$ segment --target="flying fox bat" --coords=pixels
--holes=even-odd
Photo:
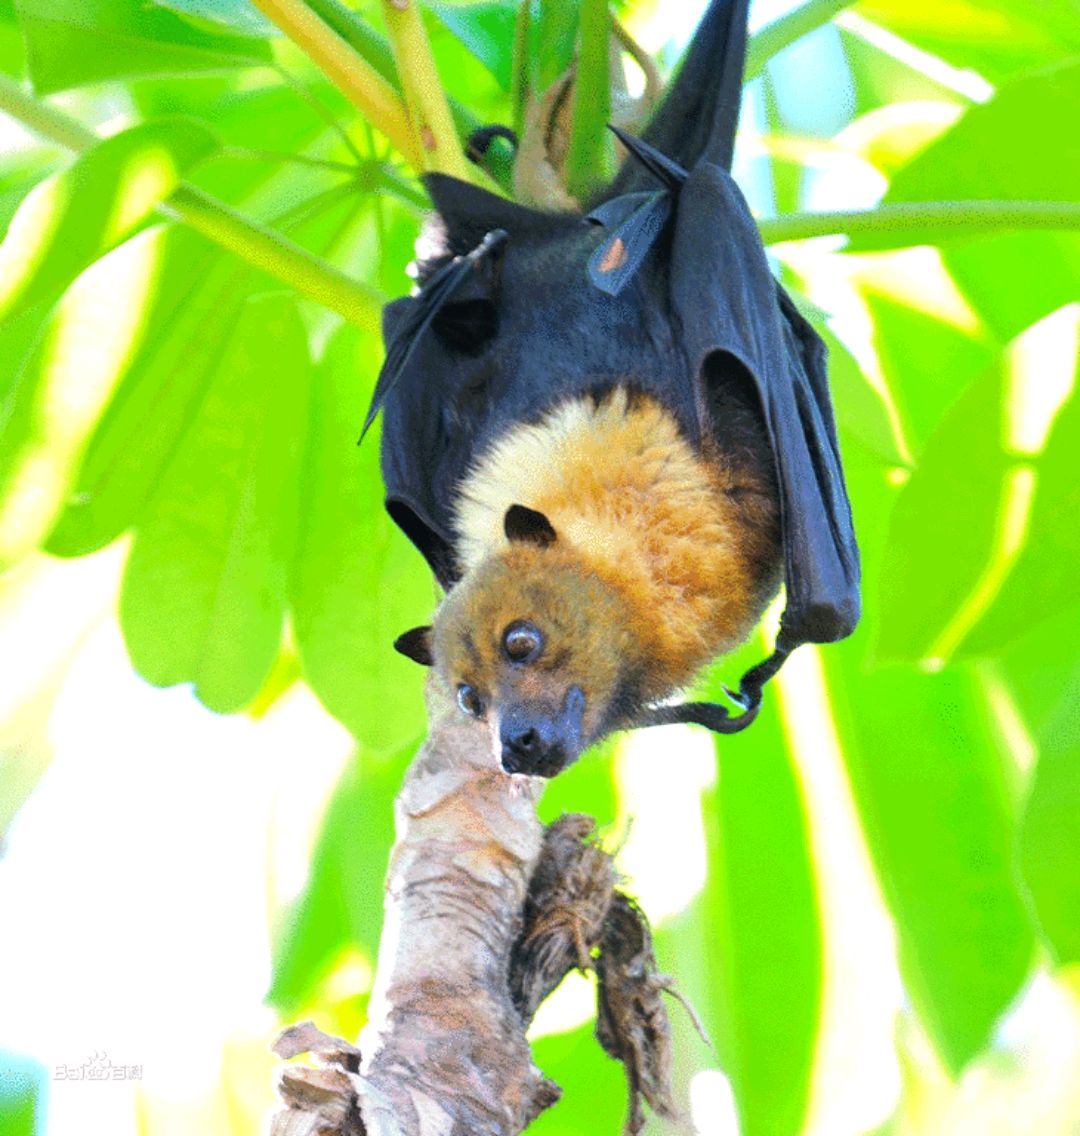
[[[701,22],[684,64],[641,139],[619,134],[630,153],[613,181],[579,212],[540,212],[441,174],[424,178],[437,213],[414,295],[388,304],[384,312],[385,356],[364,430],[382,410],[382,466],[389,514],[424,556],[446,593],[432,625],[402,634],[395,647],[439,672],[464,712],[490,721],[497,756],[507,771],[552,777],[594,741],[614,730],[681,721],[732,734],[754,721],[766,683],[797,645],[844,638],[859,620],[859,562],[828,392],[824,344],[771,275],[757,228],[729,171],[740,102],[748,0],[714,0]],[[701,667],[745,639],[782,581],[787,600],[773,654],[746,673],[731,698],[741,714],[712,703],[672,702]]]

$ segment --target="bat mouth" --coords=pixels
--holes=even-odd
[[[500,716],[499,735],[502,768],[507,772],[550,778],[555,776],[579,757],[583,747],[583,723],[586,697],[579,686],[571,686],[561,705],[554,713],[549,705],[525,702],[515,703],[504,708]]]

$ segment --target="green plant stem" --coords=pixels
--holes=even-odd
[[[378,326],[382,296],[374,290],[355,281],[280,234],[253,223],[223,203],[193,187],[182,185],[158,210],[173,218],[179,219],[251,265],[264,270],[311,299],[324,304],[358,326],[369,330]],[[42,137],[80,153],[100,141],[98,136],[74,119],[46,103],[27,95],[15,81],[0,75],[0,109]]]
[[[609,54],[612,29],[608,0],[581,0],[578,57],[573,98],[571,136],[566,159],[565,175],[567,188],[572,195],[583,200],[593,189],[610,175],[610,148],[606,126],[610,116],[610,77]]]
[[[192,186],[181,186],[168,200],[163,207],[207,238],[239,255],[250,264],[285,282],[307,297],[339,313],[351,323],[369,330],[377,328],[383,298],[378,292],[351,279],[329,264],[281,234],[255,225],[238,213]]]
[[[473,169],[464,156],[437,70],[428,37],[422,21],[418,0],[383,0],[383,12],[414,134],[422,154],[423,169],[450,175],[466,181],[474,181]]]
[[[510,100],[511,104],[511,121],[513,130],[520,136],[524,131],[526,103],[530,92],[529,69],[529,44],[531,24],[531,0],[519,0],[518,9],[516,14],[513,47]]]
[[[252,0],[253,4],[278,27],[311,59],[374,126],[387,136],[414,169],[423,170],[422,156],[411,128],[407,111],[394,87],[345,41],[300,0]]]
[[[306,0],[307,6],[378,72],[400,94],[401,85],[390,44],[357,13],[338,0]],[[513,173],[513,158],[504,148],[492,147],[485,158],[484,168],[505,191],[511,189]],[[460,143],[460,149],[464,152],[464,142],[481,124],[479,119],[458,100],[448,95],[447,99]]]
[[[337,172],[356,178],[360,175],[362,167],[358,165],[285,152],[233,146],[227,146],[220,151],[224,157],[242,160],[274,162],[287,164],[300,165]]]
[[[18,82],[0,73],[0,110],[19,122],[34,133],[49,141],[76,152],[81,152],[96,144],[100,139],[93,131],[61,111],[27,93]]]
[[[758,221],[759,229],[766,245],[831,235],[844,235],[864,238],[847,251],[875,251],[928,243],[928,233],[964,236],[1004,229],[1080,230],[1080,203],[1047,201],[972,200],[885,204],[866,210],[820,213],[799,213]]]
[[[830,21],[837,13],[853,5],[857,0],[808,0],[810,1],[769,24],[749,39],[743,78],[748,81],[761,73],[769,60],[787,47],[818,27]]]
[[[393,51],[388,41],[373,28],[356,12],[338,0],[306,0],[307,7],[329,26],[334,32],[344,40],[391,85],[400,93],[401,86],[394,59]]]

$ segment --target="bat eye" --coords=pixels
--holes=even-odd
[[[484,710],[483,700],[474,687],[468,684],[460,684],[457,691],[457,701],[461,710],[472,717],[479,719],[483,716]]]
[[[503,638],[503,651],[511,663],[524,664],[534,661],[541,653],[544,643],[543,635],[535,625],[528,621],[515,621],[506,628]]]

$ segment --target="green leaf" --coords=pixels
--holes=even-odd
[[[564,1091],[561,1099],[528,1126],[529,1136],[576,1136],[587,1133],[612,1136],[620,1131],[620,1123],[625,1114],[626,1082],[622,1066],[606,1055],[595,1038],[592,1024],[571,1031],[538,1038],[532,1046],[535,1063]]]
[[[145,123],[105,140],[78,158],[72,166],[36,185],[14,215],[0,250],[0,320],[11,317],[70,283],[81,271],[131,235],[157,205],[171,194],[188,168],[209,156],[218,147],[213,135],[194,119]]]
[[[1080,28],[1075,0],[1041,0],[1034,4],[1027,0],[860,0],[858,13],[884,26],[919,47],[936,55],[958,67],[976,70],[995,83],[1027,71],[1061,61],[1080,51]]]
[[[348,765],[327,807],[314,850],[308,882],[275,936],[271,984],[266,998],[285,1018],[311,998],[330,966],[346,947],[356,945],[374,966],[383,919],[383,881],[394,836],[394,802],[413,751],[409,749],[382,761],[364,753]]]
[[[164,230],[160,244],[160,271],[147,299],[149,309],[137,347],[124,367],[122,382],[89,443],[75,483],[45,546],[50,553],[66,557],[84,555],[107,545],[135,523],[201,403],[237,321],[250,284],[249,274],[198,236],[180,227]]]
[[[138,343],[125,365],[122,382],[90,442],[77,481],[46,547],[53,555],[78,556],[105,546],[134,524],[197,409],[244,302],[256,287],[277,287],[191,230],[178,226],[166,230],[161,248],[161,258]],[[224,137],[242,137],[242,119],[261,134],[265,121],[275,124],[282,147],[304,149],[319,132],[320,121],[289,92],[275,89],[244,94],[216,112],[215,123]],[[233,169],[218,161],[200,168],[197,179],[210,181],[213,191],[239,200],[244,212],[266,211],[267,202],[298,201],[303,209],[306,189],[321,184],[308,170],[294,167],[275,172],[273,165],[252,162]],[[318,240],[308,246],[321,253]]]
[[[12,323],[25,321],[14,337],[34,342],[0,408],[0,571],[32,551],[48,532],[67,493],[91,435],[120,380],[128,358],[137,346],[161,261],[162,229],[153,229],[134,238],[95,263],[80,276],[39,330],[34,327],[34,309]]]
[[[828,351],[829,384],[836,411],[838,429],[857,438],[880,458],[881,462],[894,466],[904,464],[905,459],[900,450],[900,439],[890,417],[890,402],[896,402],[896,389],[890,389],[887,397],[874,387],[844,343],[834,334],[828,325],[826,313],[812,304],[796,291],[791,290],[798,309],[812,324],[825,343]]]
[[[150,0],[151,6],[175,13],[199,28],[215,32],[226,32],[241,36],[265,38],[275,38],[281,34],[278,28],[255,7],[250,0]]]
[[[1080,845],[1080,711],[1080,658],[1074,658],[1071,678],[1060,697],[1057,712],[1039,738],[1039,753],[1021,823],[1018,858],[1022,877],[1048,947],[1058,964],[1080,963]]]
[[[882,201],[890,203],[939,200],[982,199],[1080,201],[1080,188],[1071,172],[1080,160],[1080,140],[1070,128],[1080,101],[1080,63],[1073,63],[1018,80],[1002,89],[988,103],[972,106],[958,122],[896,173]],[[1049,152],[1056,154],[1054,162],[1044,160]]]
[[[15,19],[14,0],[0,0],[0,72],[21,79],[25,73],[25,54],[23,42]]]
[[[931,655],[942,632],[969,595],[985,569],[993,549],[1007,476],[1013,463],[1001,447],[1005,432],[1001,370],[996,370],[966,390],[935,430],[893,509],[883,567],[875,597],[880,616],[876,653],[881,659],[919,661]]]
[[[1023,78],[1001,89],[989,103],[971,108],[958,123],[897,172],[882,202],[888,204],[943,200],[1080,201],[1080,183],[1072,171],[1080,167],[1080,138],[1074,126],[1080,111],[1080,63],[1074,62]],[[1046,314],[1075,299],[1080,266],[1080,236],[1034,232],[1007,232],[982,238],[950,241],[943,252],[946,266],[976,308],[1003,343]],[[855,236],[847,247],[850,252],[875,248],[872,236]],[[924,236],[928,243],[945,243],[930,230]]]
[[[1071,680],[1067,678],[1080,668],[1080,600],[1071,607],[1047,620],[1038,620],[1036,611],[1031,610],[1032,624],[1024,634],[1001,649],[994,661],[1017,703],[1022,721],[1036,740],[1041,739],[1062,709],[1063,691]]]
[[[512,49],[515,21],[515,8],[504,3],[472,3],[464,6],[441,3],[432,3],[427,6],[462,45],[493,74],[503,91],[509,91],[511,83],[512,61]]]
[[[424,724],[420,668],[392,650],[393,639],[410,627],[430,622],[436,591],[426,564],[384,512],[376,440],[369,436],[358,449],[356,444],[370,382],[357,379],[370,373],[380,351],[371,336],[345,326],[334,335],[316,371],[312,432],[304,480],[307,504],[304,527],[293,571],[292,594],[293,624],[305,677],[328,710],[375,752],[393,751],[422,734]]]
[[[853,712],[843,726],[846,759],[872,858],[896,927],[902,976],[913,1004],[945,1063],[955,1075],[989,1042],[995,1023],[1022,988],[1032,962],[1033,935],[1013,871],[1015,817],[1006,775],[1010,765],[976,676],[957,666],[934,676],[900,668],[884,668],[868,676],[855,652],[842,647],[826,656],[835,692],[843,692]]]
[[[68,153],[58,146],[42,145],[14,151],[4,156],[0,176],[0,241],[5,237],[9,225],[17,210],[33,187],[39,183],[70,159]]]
[[[1035,496],[1022,550],[990,606],[960,647],[965,654],[989,654],[1024,633],[1035,621],[1060,620],[1063,613],[1074,606],[1077,599],[1076,566],[1080,561],[1080,486],[1077,479],[1077,455],[1080,451],[1080,396],[1074,393],[1058,416],[1041,456],[1035,461]]]
[[[37,93],[45,94],[89,83],[145,75],[178,75],[269,63],[271,56],[269,46],[262,40],[246,36],[206,33],[170,12],[125,0],[17,0],[17,9],[27,49],[30,74]]]
[[[897,300],[864,289],[863,298],[874,321],[873,341],[884,379],[893,399],[906,437],[916,456],[921,452],[949,409],[954,406],[964,391],[998,364],[1001,346],[994,336],[980,324],[957,327],[940,308],[931,312],[917,309]],[[836,396],[838,414],[845,414],[842,395]],[[948,359],[948,366],[942,366],[942,359]]]
[[[285,608],[287,573],[294,551],[300,503],[300,469],[308,415],[309,375],[306,335],[292,299],[274,295],[247,303],[207,393],[139,527],[126,570],[120,604],[121,622],[134,666],[149,681],[162,687],[191,681],[199,698],[211,709],[226,713],[241,708],[258,693],[277,656]]]
[[[734,1090],[743,1136],[793,1136],[802,1131],[819,1026],[823,983],[822,935],[804,805],[789,751],[784,741],[774,700],[763,709],[751,733],[735,739],[718,739],[716,744],[720,773],[717,787],[705,802],[705,821],[710,863],[701,911],[707,926],[700,953],[709,976],[706,995],[689,983],[683,987],[720,1046],[720,1056]]]

